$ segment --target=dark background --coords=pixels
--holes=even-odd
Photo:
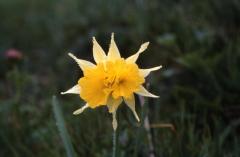
[[[73,111],[80,107],[84,103],[75,95],[62,96],[59,93],[73,86],[82,75],[79,68],[66,54],[70,51],[80,58],[93,61],[92,52],[92,36],[95,36],[104,49],[108,49],[111,33],[115,31],[115,39],[124,58],[137,51],[142,42],[150,41],[149,47],[139,58],[138,63],[142,69],[163,64],[162,69],[148,76],[149,88],[153,93],[160,95],[160,99],[147,99],[144,108],[137,102],[137,111],[141,116],[142,124],[137,124],[130,110],[123,103],[118,111],[118,119],[119,123],[117,153],[119,157],[144,157],[150,154],[148,135],[152,136],[155,156],[174,157],[240,157],[240,149],[239,129],[240,121],[240,0],[234,0],[115,0],[81,0],[0,0],[0,6],[0,156],[6,157],[53,157],[66,156],[65,150],[57,128],[52,108],[52,96],[56,95],[60,105],[73,146],[77,156],[89,156],[94,157],[111,156],[112,146],[112,119],[106,107],[100,107],[94,110],[89,109],[79,116],[72,115]],[[149,117],[150,125],[150,132],[147,132],[143,122],[145,117]],[[174,125],[174,129],[161,127],[165,123]]]

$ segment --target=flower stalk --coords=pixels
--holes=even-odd
[[[117,143],[116,136],[116,130],[113,130],[113,140],[112,153],[112,157],[116,157],[116,141]]]

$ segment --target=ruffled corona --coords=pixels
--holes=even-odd
[[[80,78],[77,84],[70,89],[65,92],[60,93],[63,94],[79,94],[80,96],[87,103],[83,107],[75,111],[74,114],[79,114],[87,108],[95,108],[102,105],[107,105],[109,112],[113,114],[113,127],[115,131],[117,127],[116,112],[118,107],[123,100],[127,105],[133,112],[137,120],[140,121],[138,116],[135,110],[135,104],[134,93],[144,96],[157,98],[157,96],[148,92],[142,85],[145,81],[145,77],[147,77],[151,71],[159,70],[162,67],[160,66],[148,69],[140,69],[135,62],[138,58],[140,53],[142,53],[148,46],[149,42],[144,43],[140,48],[137,53],[125,59],[121,57],[118,49],[116,44],[114,40],[114,34],[112,34],[110,46],[107,56],[94,37],[93,38],[93,56],[96,64],[83,60],[77,58],[73,54],[69,53],[69,56],[73,58],[81,68],[83,72],[83,77]]]

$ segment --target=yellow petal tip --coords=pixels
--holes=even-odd
[[[72,53],[68,53],[69,56],[74,59],[76,58]]]
[[[85,109],[89,107],[87,103],[86,105],[85,105],[79,109],[73,112],[73,115],[77,115],[82,113]]]
[[[75,112],[73,112],[73,115],[77,115],[77,113]]]
[[[144,43],[145,45],[146,46],[147,46],[151,43],[149,41]]]
[[[140,120],[141,119],[137,118],[137,122],[140,122]]]
[[[77,115],[83,112],[74,111],[73,114],[73,115]]]
[[[134,109],[134,113],[133,111],[135,117],[138,122],[140,122],[140,120],[135,110]]]
[[[148,97],[155,98],[159,98],[160,96],[152,94],[153,93],[149,93]]]
[[[153,70],[151,71],[155,71],[158,70],[162,68],[162,65],[160,65],[154,68],[149,68]]]
[[[68,94],[72,94],[67,91],[66,92],[62,92],[59,94],[63,95]]]

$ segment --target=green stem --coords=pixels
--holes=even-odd
[[[112,153],[112,157],[116,157],[116,130],[113,130],[113,146]]]

